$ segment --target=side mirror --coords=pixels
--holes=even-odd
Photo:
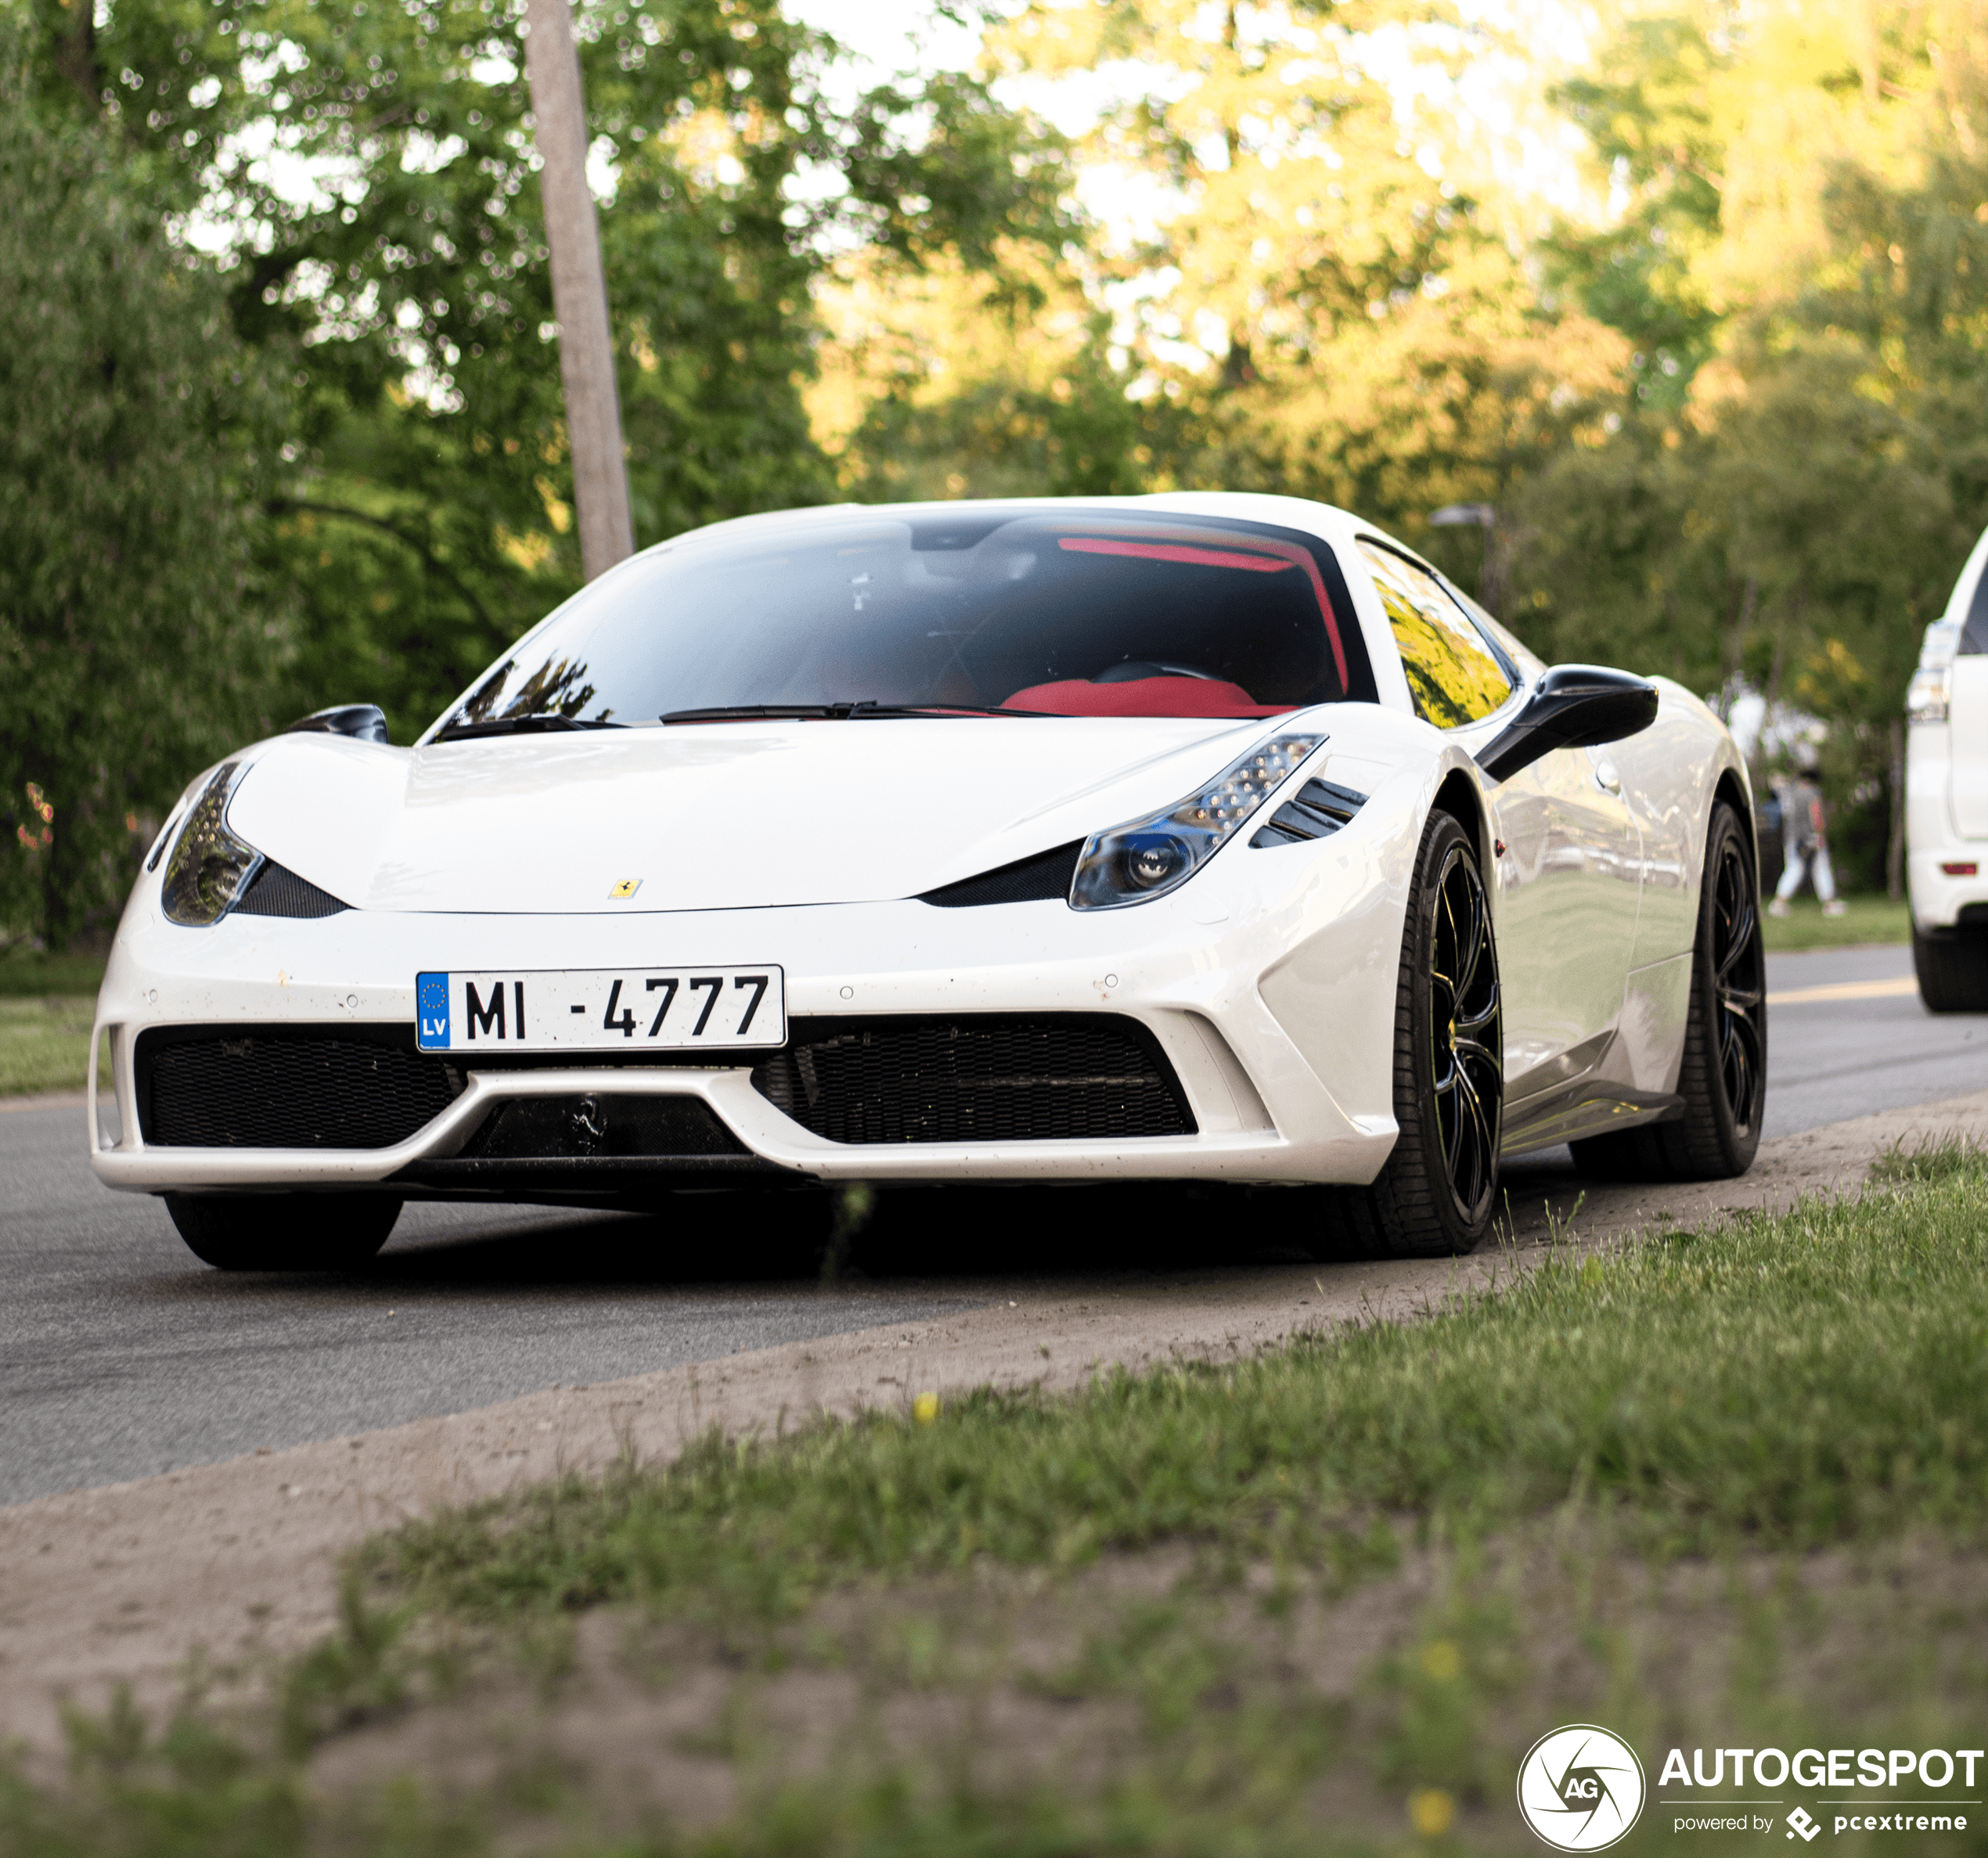
[[[290,724],[283,733],[322,733],[344,736],[384,745],[389,739],[383,709],[373,704],[355,704],[324,708]]]
[[[1514,719],[1477,754],[1476,762],[1493,782],[1503,782],[1549,753],[1561,748],[1599,746],[1630,737],[1651,725],[1658,712],[1658,693],[1650,682],[1615,669],[1568,664],[1547,670]]]

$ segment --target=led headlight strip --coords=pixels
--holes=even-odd
[[[246,770],[239,762],[229,762],[216,770],[185,815],[185,821],[167,862],[161,890],[161,907],[169,920],[186,926],[211,926],[238,902],[264,861],[262,855],[230,831],[225,822],[228,804]]]
[[[1187,880],[1242,825],[1278,786],[1326,739],[1323,733],[1277,736],[1252,750],[1204,787],[1164,811],[1094,835],[1083,846],[1070,893],[1071,906],[1079,909],[1117,908],[1140,902],[1167,894]]]

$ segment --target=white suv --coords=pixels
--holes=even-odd
[[[1988,1011],[1988,532],[1983,535],[1967,561],[1943,617],[1928,628],[1918,669],[1909,687],[1906,825],[1914,964],[1922,1001],[1933,1012]]]

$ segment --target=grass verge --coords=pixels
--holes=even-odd
[[[282,1735],[224,1733],[203,1706],[154,1741],[130,1723],[81,1727],[74,1778],[0,1792],[0,1852],[372,1849],[620,1854],[1232,1853],[1530,1849],[1509,1802],[1518,1755],[1557,1722],[1604,1721],[1658,1755],[1665,1745],[1959,1747],[1988,1705],[1988,1163],[1954,1146],[1882,1164],[1881,1192],[1545,1266],[1415,1324],[1316,1337],[1236,1364],[1107,1377],[1068,1399],[971,1395],[920,1421],[879,1417],[763,1442],[703,1439],[674,1464],[570,1478],[376,1537],[350,1568],[343,1630],[283,1677]],[[1622,1849],[1651,1849],[1672,1828],[1652,1813]]]
[[[1777,918],[1766,915],[1766,901],[1762,903],[1766,949],[1770,954],[1865,945],[1910,943],[1911,931],[1909,905],[1879,895],[1860,895],[1846,897],[1846,913],[1836,917],[1824,916],[1821,903],[1811,896],[1795,899],[1788,917]]]
[[[81,1090],[85,1082],[95,1002],[92,996],[68,995],[28,997],[0,996],[0,1096]]]
[[[106,963],[99,956],[43,954],[16,949],[0,951],[0,1096],[81,1089],[85,1078],[95,994],[101,984]]]

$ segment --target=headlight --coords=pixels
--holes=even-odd
[[[262,855],[231,832],[225,822],[229,801],[244,770],[239,763],[230,762],[216,771],[189,810],[166,865],[160,897],[164,913],[172,922],[189,926],[208,926],[218,921],[239,900],[263,861]]]
[[[1071,905],[1079,909],[1111,908],[1139,903],[1168,893],[1185,882],[1229,839],[1266,798],[1326,737],[1321,733],[1278,736],[1253,749],[1201,790],[1166,810],[1093,836],[1083,847],[1070,894]]]

